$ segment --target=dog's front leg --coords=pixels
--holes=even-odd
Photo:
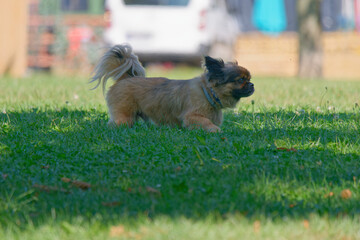
[[[190,115],[186,115],[183,122],[185,126],[191,129],[197,128],[201,128],[209,132],[221,132],[221,129],[213,123],[212,124],[211,120],[199,114],[188,114]]]

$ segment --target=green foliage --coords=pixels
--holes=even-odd
[[[226,110],[221,134],[210,134],[200,130],[190,130],[149,125],[139,121],[134,127],[107,128],[108,118],[101,90],[89,91],[90,87],[83,78],[50,77],[45,75],[22,79],[0,79],[4,83],[0,91],[0,219],[0,239],[18,239],[25,235],[30,239],[52,239],[54,235],[61,239],[106,239],[110,237],[156,239],[204,239],[226,239],[242,237],[246,239],[278,239],[284,236],[289,239],[342,238],[357,239],[358,235],[360,204],[359,178],[360,174],[360,134],[359,127],[360,117],[359,100],[360,86],[358,82],[312,81],[288,79],[254,79],[256,91],[254,96],[243,101],[235,111]],[[174,78],[186,78],[186,72],[177,71],[165,73]],[[352,195],[348,198],[342,194],[346,188]]]

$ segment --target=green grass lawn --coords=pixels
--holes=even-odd
[[[288,79],[274,78],[253,78],[256,90],[252,97],[242,100],[237,109],[225,111],[222,133],[212,134],[199,130],[190,131],[185,129],[151,126],[138,121],[133,128],[122,127],[110,130],[107,126],[107,111],[101,89],[91,91],[86,78],[60,77],[37,75],[25,79],[1,78],[0,99],[0,239],[220,239],[360,239],[360,82]],[[197,69],[180,68],[169,71],[153,69],[148,74],[184,78],[195,76],[201,72]]]

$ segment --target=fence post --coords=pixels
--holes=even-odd
[[[0,13],[0,76],[7,73],[15,77],[20,77],[24,75],[26,71],[27,65],[27,29],[28,7],[28,0],[7,0],[1,2]]]

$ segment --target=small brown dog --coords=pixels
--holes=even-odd
[[[222,122],[222,109],[235,107],[236,103],[243,97],[248,97],[254,93],[254,85],[250,82],[251,76],[248,70],[232,62],[228,63],[206,56],[204,61],[205,73],[199,77],[188,80],[170,80],[166,78],[146,78],[144,69],[129,45],[116,45],[109,50],[101,59],[95,69],[91,82],[97,82],[96,88],[102,83],[104,91],[107,80],[112,77],[116,82],[111,86],[106,95],[106,99],[109,110],[110,117],[109,124],[113,124],[120,125],[125,124],[131,127],[138,118],[142,118],[146,121],[150,120],[157,124],[165,124],[173,126],[184,126],[190,128],[202,128],[207,131],[212,132],[217,132],[221,131],[219,127]]]

